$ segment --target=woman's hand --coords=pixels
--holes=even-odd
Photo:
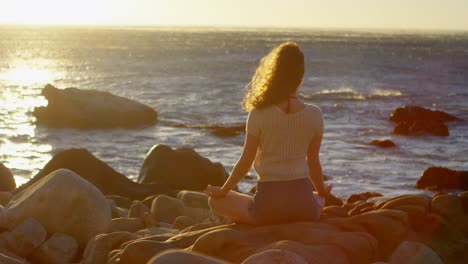
[[[226,197],[227,192],[223,191],[221,187],[208,185],[205,191],[205,193],[209,195],[212,198],[216,199],[223,198],[225,195]]]

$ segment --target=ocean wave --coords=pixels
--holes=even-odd
[[[366,92],[359,92],[354,89],[350,87],[341,87],[336,89],[324,89],[318,92],[312,93],[311,94],[301,93],[300,95],[303,99],[308,100],[316,99],[327,100],[350,101],[376,100],[402,96],[402,94],[399,90],[389,89],[376,88]]]

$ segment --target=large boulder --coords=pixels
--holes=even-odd
[[[416,135],[429,134],[439,136],[449,136],[448,126],[444,122],[451,121],[462,121],[462,120],[454,116],[441,111],[435,111],[417,106],[404,106],[406,107],[401,107],[394,110],[389,119],[397,124],[396,125],[392,133],[402,135]]]
[[[443,122],[452,121],[462,121],[461,119],[449,114],[442,111],[434,110],[427,109],[419,106],[409,106],[396,108],[393,112],[390,117],[390,121],[397,122],[395,123],[412,121],[421,120],[431,121],[431,120]]]
[[[423,264],[421,263],[428,264],[443,264],[441,258],[430,248],[423,244],[415,242],[403,241],[398,247],[392,255],[390,259],[389,264]]]
[[[71,170],[91,183],[95,186],[102,192],[107,195],[117,195],[133,199],[143,199],[148,196],[161,193],[173,195],[176,194],[171,189],[161,184],[139,184],[132,181],[125,176],[121,174],[102,161],[97,158],[86,149],[78,149],[72,148],[60,152],[54,155],[52,159],[46,164],[44,168],[29,181],[13,191],[16,194],[27,188],[56,170],[61,169],[66,169]]]
[[[219,163],[214,163],[198,154],[197,152],[189,148],[182,148],[173,150],[171,147],[164,145],[155,145],[150,149],[145,158],[139,173],[138,182],[143,183],[156,183],[168,186],[174,189],[195,190],[204,190],[208,184],[220,186],[223,184],[227,177],[224,167]]]
[[[78,254],[78,244],[75,239],[65,234],[59,233],[55,233],[45,242],[36,250],[32,257],[33,263],[40,264],[52,264],[73,263],[76,258]]]
[[[33,114],[37,120],[37,124],[52,127],[85,129],[106,128],[111,128],[120,127],[131,128],[155,125],[157,122],[157,112],[150,107],[123,97],[117,96],[107,92],[92,90],[83,90],[75,88],[58,89],[48,83],[43,90],[42,95],[49,101],[48,106],[44,107],[35,107]]]
[[[10,229],[28,218],[34,218],[42,224],[49,234],[57,233],[64,233],[71,236],[76,239],[80,246],[85,245],[88,240],[98,234],[108,231],[111,223],[111,209],[107,200],[101,192],[93,185],[72,171],[62,169],[51,173],[20,193],[14,196],[12,200],[7,204],[2,212],[0,219],[0,227],[8,228]]]
[[[416,187],[420,189],[432,189],[436,190],[449,189],[459,189],[468,190],[468,171],[457,171],[442,167],[430,167],[425,170],[420,178],[416,183]]]
[[[6,191],[10,191],[16,188],[16,183],[13,175],[11,172],[4,164],[0,163],[0,192]]]

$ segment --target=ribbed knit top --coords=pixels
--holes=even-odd
[[[319,107],[308,104],[303,109],[298,112],[292,113],[286,113],[276,106],[272,106],[262,109],[252,109],[247,117],[246,132],[259,138],[259,147],[254,162],[254,168],[259,178],[259,181],[280,181],[293,180],[308,177],[309,171],[306,157],[309,145],[315,138],[323,134],[323,120],[322,113]]]

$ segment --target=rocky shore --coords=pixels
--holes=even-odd
[[[213,213],[208,206],[207,195],[200,191],[199,185],[177,185],[184,180],[183,176],[174,176],[170,190],[162,188],[161,176],[150,173],[153,162],[168,162],[166,153],[174,156],[177,151],[169,150],[164,146],[152,148],[142,167],[141,180],[145,178],[146,183],[123,183],[120,174],[84,150],[68,150],[57,154],[29,184],[15,189],[11,182],[12,174],[2,165],[1,186],[10,186],[0,193],[0,263],[106,263],[110,264],[139,263],[377,263],[468,263],[468,192],[454,193],[441,192],[432,196],[422,195],[405,195],[397,197],[386,197],[376,193],[363,193],[352,195],[343,201],[335,197],[328,200],[319,221],[266,226],[252,226],[234,223]],[[193,151],[181,151],[181,155],[192,154],[193,164],[204,164],[207,173],[213,168],[213,178],[200,179],[205,182],[219,181],[220,173],[217,165],[209,163]],[[442,171],[438,178],[451,177],[466,177],[466,172],[451,172],[430,168],[422,175],[434,175]],[[82,162],[80,166],[71,166],[70,160],[79,157]],[[155,154],[153,150],[162,148],[164,154]],[[449,186],[466,190],[466,185]],[[172,175],[177,175],[177,169],[169,168]],[[148,187],[149,184],[159,184],[158,188]],[[184,177],[190,177],[185,170]]]

